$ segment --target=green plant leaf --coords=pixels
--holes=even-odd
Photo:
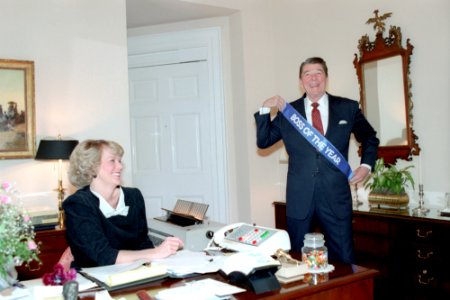
[[[414,181],[409,170],[415,166],[408,166],[399,170],[397,166],[390,164],[386,166],[383,158],[379,158],[375,164],[374,169],[369,178],[366,179],[365,184],[365,188],[367,188],[374,192],[378,193],[395,194],[400,195],[406,193],[405,187],[411,184],[411,186],[414,190]]]

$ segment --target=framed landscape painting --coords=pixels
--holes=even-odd
[[[27,61],[0,59],[0,159],[30,158],[34,157],[35,151],[35,131],[34,86],[34,61]]]

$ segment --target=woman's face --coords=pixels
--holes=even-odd
[[[121,162],[122,157],[114,154],[109,147],[104,147],[102,151],[101,157],[101,161],[98,173],[95,179],[96,180],[106,185],[112,185],[117,186],[121,184],[121,172],[123,168],[122,161]]]

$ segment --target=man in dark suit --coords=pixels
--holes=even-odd
[[[304,235],[312,230],[311,225],[317,222],[325,238],[325,242],[328,249],[330,260],[337,260],[349,263],[354,263],[354,257],[352,235],[352,202],[349,180],[346,175],[342,172],[309,143],[280,112],[286,107],[286,101],[278,95],[265,100],[259,112],[255,113],[255,118],[257,126],[257,147],[266,149],[282,139],[289,157],[286,197],[287,219],[287,227],[291,242],[292,251],[300,252],[303,245]],[[325,138],[342,154],[343,158],[348,159],[348,152],[349,142],[352,132],[361,146],[361,165],[355,169],[350,180],[350,184],[356,184],[364,180],[369,174],[376,160],[379,141],[374,130],[362,113],[356,101],[331,95],[326,92],[326,87],[328,76],[328,71],[325,61],[318,57],[311,57],[301,64],[299,74],[300,84],[306,93],[299,99],[290,103],[311,125],[313,113],[312,103],[318,103],[319,117]],[[279,109],[277,116],[271,121],[270,110],[273,106]]]

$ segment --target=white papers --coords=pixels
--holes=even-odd
[[[16,287],[5,290],[4,290],[0,292],[0,299],[3,300],[14,300],[18,299],[23,300],[32,300],[33,298],[30,291],[28,289],[18,288],[20,287]]]
[[[228,255],[210,256],[203,252],[195,252],[188,250],[180,250],[176,254],[163,259],[156,260],[154,261],[167,267],[169,274],[180,277],[184,275],[196,273],[202,274],[216,272],[221,270],[227,275],[234,271],[239,271],[246,275],[250,273],[253,269],[263,267],[275,267],[280,266],[280,262],[265,254],[258,252],[239,252],[234,254]]]
[[[225,259],[221,270],[227,275],[234,271],[238,271],[246,275],[247,275],[256,268],[269,267],[273,266],[274,267],[280,266],[280,262],[265,254],[258,252],[252,252],[241,252],[234,254],[230,256]]]
[[[155,296],[157,300],[177,300],[181,299],[188,300],[214,300],[223,299],[224,297],[228,298],[228,296],[237,293],[244,292],[246,289],[239,288],[229,284],[212,279],[204,279],[202,280],[189,282],[182,286],[163,290],[159,292]]]
[[[154,260],[154,262],[164,265],[167,269],[170,274],[176,276],[182,276],[195,273],[203,274],[208,273],[217,272],[221,267],[223,263],[224,256],[209,256],[203,252],[196,252],[188,250],[181,250],[175,254],[166,258],[162,259]]]
[[[32,295],[32,299],[38,300],[45,299],[53,299],[58,298],[63,299],[62,292],[63,286],[44,286],[41,278],[31,280],[23,281],[19,282],[24,285],[26,290]],[[79,291],[83,291],[98,286],[96,284],[79,274],[77,274],[76,280],[79,285]]]

